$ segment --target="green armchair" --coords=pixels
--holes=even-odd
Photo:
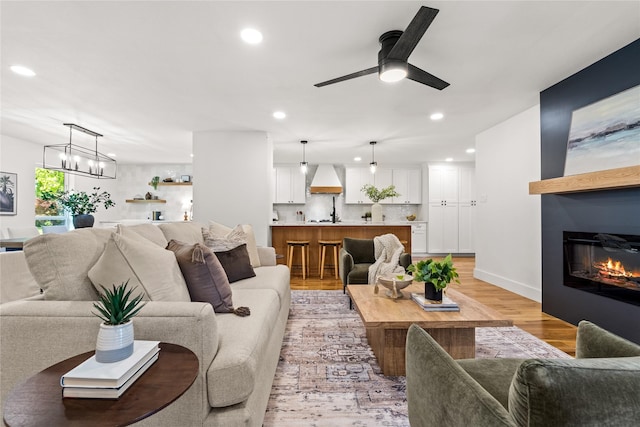
[[[349,238],[345,237],[339,254],[339,274],[343,284],[343,291],[344,293],[348,284],[367,284],[369,267],[376,262],[375,256],[374,239],[365,239]],[[406,270],[411,263],[411,254],[407,253],[402,253],[399,260],[399,264]]]
[[[526,426],[530,427],[569,426],[616,426],[638,426],[640,422],[640,346],[615,335],[587,321],[581,321],[578,327],[576,359],[479,359],[453,360],[428,333],[416,325],[409,327],[406,345],[407,397],[410,423],[412,427],[435,426]]]

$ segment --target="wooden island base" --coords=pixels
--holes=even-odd
[[[310,276],[319,276],[318,262],[319,250],[318,240],[337,240],[342,241],[344,237],[373,239],[374,237],[389,233],[395,234],[405,245],[405,251],[410,252],[411,244],[411,224],[395,225],[378,224],[367,225],[347,224],[339,223],[335,224],[329,223],[322,225],[324,223],[311,224],[307,223],[298,225],[271,225],[271,244],[275,249],[277,254],[285,255],[277,260],[279,264],[286,264],[287,240],[295,240],[299,241],[306,240],[310,242],[309,248],[310,252]],[[300,262],[299,258],[300,254],[296,252],[294,256],[294,264]],[[326,263],[333,263],[332,257],[328,257]]]

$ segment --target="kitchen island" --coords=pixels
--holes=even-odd
[[[336,223],[326,222],[302,222],[280,223],[274,222],[271,226],[271,235],[272,245],[275,249],[276,253],[284,257],[278,257],[278,263],[286,265],[287,240],[309,240],[310,258],[310,276],[319,276],[318,262],[319,250],[318,240],[337,240],[342,241],[344,237],[372,239],[376,236],[390,233],[395,234],[404,245],[406,253],[411,251],[411,222],[384,222],[380,223],[366,222],[340,222]],[[296,252],[294,261],[299,264],[299,252]],[[332,256],[328,255],[327,263],[333,263]]]

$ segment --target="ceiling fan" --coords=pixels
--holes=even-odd
[[[408,58],[438,13],[438,9],[422,6],[404,32],[396,30],[386,32],[380,36],[379,41],[382,47],[378,53],[378,65],[374,67],[363,70],[313,85],[321,87],[378,72],[380,80],[388,82],[394,82],[406,78],[429,86],[439,90],[446,88],[450,84],[437,77],[408,63]]]

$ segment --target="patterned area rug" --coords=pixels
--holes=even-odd
[[[350,310],[348,297],[340,291],[292,291],[292,305],[279,362],[264,422],[264,427],[299,426],[319,427],[324,426],[409,426],[405,393],[405,377],[386,377],[382,375],[374,355],[367,343],[365,329],[356,311]],[[570,358],[566,354],[516,327],[502,328],[476,328],[476,358],[532,357],[541,358]]]

